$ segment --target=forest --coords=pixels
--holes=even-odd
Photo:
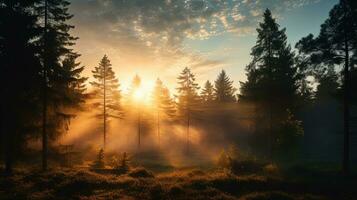
[[[287,29],[281,26],[274,9],[265,8],[258,14],[259,22],[254,29],[255,42],[250,48],[250,60],[244,69],[246,79],[236,81],[237,75],[222,68],[216,76],[200,85],[202,73],[191,66],[181,65],[178,73],[172,73],[174,85],[167,83],[159,75],[151,84],[141,76],[141,71],[132,72],[127,88],[123,87],[121,69],[131,66],[116,66],[110,53],[102,54],[95,66],[85,66],[80,62],[82,55],[89,51],[78,52],[75,47],[81,39],[73,33],[80,25],[72,26],[71,21],[77,14],[71,12],[71,0],[0,0],[0,75],[1,85],[0,190],[0,199],[239,199],[243,200],[278,199],[357,199],[357,0],[339,0],[329,12],[327,17],[318,29],[318,34],[307,34],[292,45],[288,38]],[[135,1],[138,7],[142,1]],[[168,4],[176,1],[162,1]]]

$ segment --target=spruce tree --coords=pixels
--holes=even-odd
[[[214,88],[215,93],[216,101],[219,102],[225,103],[234,102],[236,101],[235,94],[234,94],[236,90],[233,86],[233,80],[232,82],[228,76],[227,76],[225,71],[223,69],[220,74],[218,76],[215,82],[215,90]]]
[[[69,106],[79,106],[79,104],[73,104],[72,102],[84,103],[87,97],[86,91],[86,87],[85,82],[86,82],[88,78],[86,77],[81,76],[82,73],[85,67],[80,65],[82,64],[76,61],[76,59],[80,56],[77,54],[70,54],[66,56],[62,62],[62,75],[63,73],[62,79],[63,77],[62,84],[64,85],[59,85],[58,90],[63,90],[65,91],[59,93],[67,93],[69,98],[68,100],[69,104]]]
[[[1,84],[0,91],[2,95],[0,102],[1,115],[0,146],[1,146],[0,153],[3,155],[6,172],[11,173],[14,162],[25,146],[25,138],[35,136],[38,121],[40,117],[39,115],[40,111],[38,100],[40,91],[41,75],[40,77],[41,70],[40,63],[36,55],[38,54],[37,47],[33,40],[41,36],[37,22],[38,17],[34,11],[36,0],[30,0],[26,1],[20,0],[13,0],[11,1],[1,1],[0,6],[0,80]]]
[[[77,38],[70,35],[70,30],[75,27],[67,23],[73,16],[69,12],[69,1],[65,0],[39,0],[36,6],[36,13],[40,16],[38,22],[42,27],[42,36],[36,41],[41,48],[39,55],[41,56],[42,72],[41,71],[42,79],[42,143],[43,153],[42,166],[45,171],[47,168],[47,155],[48,137],[54,137],[64,131],[59,131],[63,123],[58,123],[58,121],[66,123],[73,116],[67,114],[65,111],[67,106],[75,107],[82,101],[68,101],[71,95],[69,91],[63,90],[57,91],[59,85],[63,85],[70,84],[62,82],[65,80],[71,80],[72,77],[62,77],[66,75],[72,75],[69,73],[65,73],[63,68],[62,61],[65,57],[69,56],[78,57],[79,55],[71,49]],[[59,93],[63,91],[63,95]]]
[[[104,55],[99,64],[92,72],[94,77],[95,81],[90,82],[94,89],[94,98],[96,101],[94,105],[99,108],[99,114],[95,115],[103,120],[103,149],[105,150],[106,145],[107,133],[107,129],[108,121],[112,118],[122,118],[123,114],[120,103],[121,97],[119,86],[120,86],[118,80],[115,76],[115,74],[112,69],[110,61],[106,55]]]
[[[259,24],[257,41],[251,52],[252,62],[246,67],[248,80],[241,84],[241,91],[240,98],[243,100],[247,100],[254,104],[259,112],[266,120],[268,124],[269,151],[270,159],[272,162],[273,152],[273,146],[276,138],[275,134],[281,121],[284,121],[288,116],[287,110],[295,111],[295,101],[297,98],[299,84],[298,83],[300,77],[296,67],[294,64],[294,55],[289,44],[287,44],[287,38],[285,33],[285,29],[280,29],[268,8],[264,13],[264,18],[263,22]]]
[[[203,102],[204,103],[212,103],[215,99],[214,88],[211,82],[207,80],[205,83],[205,84],[200,94],[201,99]]]
[[[298,49],[308,55],[312,66],[320,68],[333,65],[334,66],[343,66],[342,74],[343,82],[342,88],[343,92],[344,118],[344,138],[343,165],[343,171],[347,174],[349,171],[349,156],[350,116],[351,92],[351,67],[356,63],[357,57],[357,24],[356,20],[357,14],[357,2],[350,0],[341,0],[338,4],[334,6],[329,15],[328,19],[321,25],[321,29],[319,34],[316,38],[311,34],[301,39],[296,45]]]
[[[180,115],[186,122],[186,126],[187,130],[186,133],[186,146],[187,154],[189,151],[189,134],[190,124],[192,120],[193,114],[198,111],[197,110],[199,100],[198,91],[199,87],[197,83],[195,81],[195,76],[187,66],[181,73],[178,78],[178,83],[179,85],[177,89],[178,93],[178,110]]]

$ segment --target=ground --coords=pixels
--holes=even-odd
[[[218,169],[178,169],[167,172],[152,172],[144,168],[137,167],[125,174],[115,174],[110,171],[92,171],[88,169],[53,169],[47,172],[18,170],[11,176],[6,176],[2,174],[0,180],[0,199],[122,199],[151,199],[155,200],[160,199],[200,199],[204,200],[209,199],[232,199],[251,200],[270,199],[277,200],[282,199],[286,200],[305,199],[357,199],[356,184],[357,186],[356,176],[344,177],[337,173],[323,173],[307,170],[297,168],[289,173],[275,172],[265,172],[234,174],[228,170]]]

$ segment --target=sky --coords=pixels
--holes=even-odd
[[[201,86],[207,80],[214,81],[221,70],[225,70],[234,82],[234,86],[239,89],[239,81],[245,81],[245,66],[251,61],[250,52],[256,41],[256,29],[265,9],[269,8],[282,28],[286,28],[288,41],[293,47],[297,41],[310,33],[318,34],[320,26],[328,16],[329,11],[339,0],[71,0],[70,11],[74,16],[70,23],[76,26],[72,33],[79,38],[74,49],[81,54],[80,61],[85,67],[84,76],[91,77],[91,72],[105,54],[110,58],[113,68],[121,84],[121,90],[125,93],[130,85],[132,79],[137,73],[142,79],[143,86],[148,90],[153,86],[156,79],[160,78],[168,88],[175,92],[177,76],[185,67],[189,67],[196,76],[197,81]]]

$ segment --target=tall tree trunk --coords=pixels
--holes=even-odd
[[[269,159],[272,164],[273,162],[273,144],[274,140],[273,139],[273,107],[272,109],[273,99],[272,94],[270,94],[269,98],[268,102],[269,100]],[[272,51],[270,34],[267,41],[268,45],[268,60],[269,76],[271,79],[272,75]],[[272,80],[273,82],[272,78],[269,83],[269,90],[272,91]]]
[[[140,107],[138,110],[138,125],[137,123],[138,127],[138,149],[140,149],[141,143],[141,122]]]
[[[161,144],[160,131],[160,110],[158,110],[157,115],[157,130],[158,140],[159,146]]]
[[[45,10],[44,39],[44,52],[43,81],[43,99],[42,124],[42,168],[45,172],[46,171],[48,166],[47,165],[48,148],[47,133],[47,70],[48,60],[47,56],[48,54],[47,41],[48,11],[48,4],[47,0],[45,0]]]
[[[106,67],[104,64],[103,71],[103,151],[105,151],[106,145],[106,134],[107,130],[106,123],[106,114],[107,116],[106,111]]]
[[[349,61],[349,50],[348,37],[347,30],[348,24],[346,16],[348,11],[347,8],[347,1],[344,1],[344,10],[345,14],[344,18],[344,50],[345,55],[344,80],[344,129],[343,160],[343,173],[347,175],[349,172],[349,149],[350,123],[349,125],[350,111],[349,102],[350,94],[349,96],[350,90],[349,92],[350,82]]]
[[[6,174],[11,174],[13,169],[13,148],[12,148],[14,144],[13,143],[13,137],[10,135],[8,135],[5,146],[5,170]]]
[[[349,75],[350,77],[349,70],[349,60],[347,56],[345,60],[344,77],[344,125],[344,136],[343,165],[343,172],[346,174],[350,173],[349,172],[349,147],[350,127],[349,120],[350,116],[349,97]],[[349,55],[348,51],[346,51],[346,55],[348,56]]]
[[[11,116],[6,116],[6,113],[9,113],[9,110],[5,109],[3,111],[2,109],[4,116],[2,119],[3,119],[6,120],[5,122],[2,120],[1,128],[2,136],[2,141],[4,157],[5,170],[6,174],[11,174],[12,172],[13,157],[12,150],[13,145],[11,136],[9,127],[11,127],[10,123],[7,119]]]
[[[186,149],[188,155],[189,153],[189,135],[190,121],[190,111],[188,108],[187,113],[187,125],[186,140]]]

